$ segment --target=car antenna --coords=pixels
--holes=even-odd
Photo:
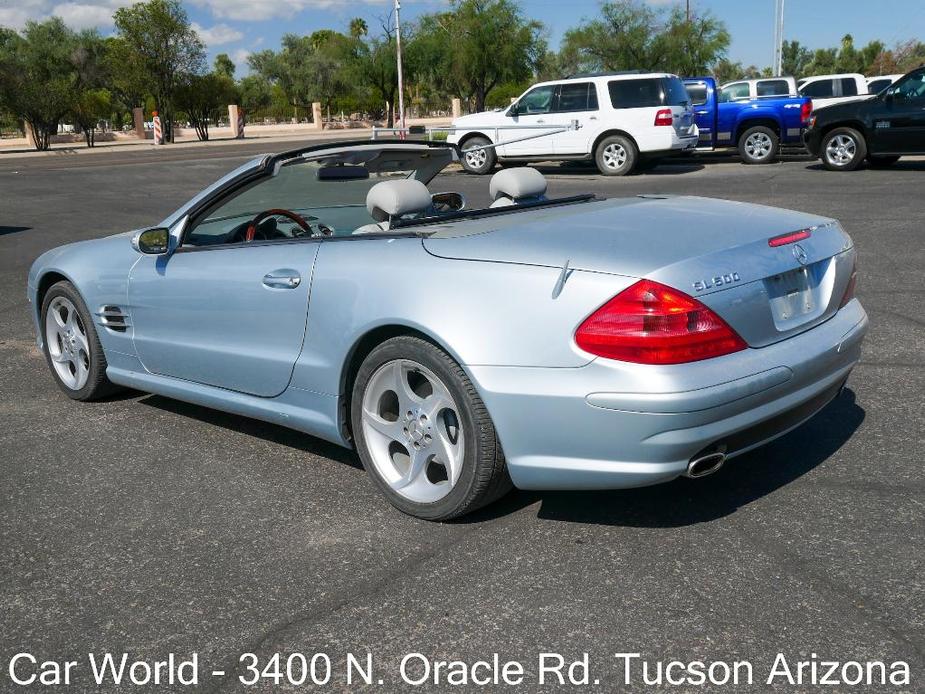
[[[552,299],[557,299],[561,293],[567,280],[571,273],[569,267],[570,263],[570,259],[566,259],[553,290],[552,295]]]

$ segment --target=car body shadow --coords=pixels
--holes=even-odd
[[[149,395],[139,398],[138,403],[181,416],[189,417],[210,425],[220,427],[311,454],[328,458],[355,468],[363,468],[355,452],[296,430],[243,416],[228,413],[158,395]]]
[[[642,488],[601,491],[541,492],[516,490],[494,503],[453,522],[461,524],[474,524],[500,519],[539,502],[538,519],[614,526],[660,528],[681,527],[718,520],[792,482],[824,462],[845,443],[863,422],[866,411],[856,404],[854,392],[847,389],[813,418],[793,431],[769,444],[731,460],[717,473],[699,481],[682,478],[664,484]],[[137,401],[144,405],[337,461],[357,469],[363,468],[355,452],[293,429],[156,395],[145,395]]]
[[[30,230],[32,227],[22,226],[0,226],[0,236],[8,235]]]
[[[597,168],[592,162],[575,161],[558,163],[554,162],[529,164],[546,176],[591,176],[618,180],[623,177],[605,177],[601,175]],[[704,169],[703,164],[694,159],[685,157],[676,157],[665,159],[653,168],[635,170],[630,176],[675,175],[694,172]]]
[[[880,167],[872,167],[866,162],[862,163],[854,172],[830,172],[820,160],[813,160],[805,169],[813,171],[820,171],[828,173],[853,173],[861,171],[883,172],[888,173],[891,171],[921,171],[925,170],[925,158],[919,156],[914,159],[908,158],[902,158],[892,165]]]
[[[537,518],[575,523],[646,528],[674,528],[718,520],[794,481],[824,462],[843,446],[865,419],[865,410],[856,403],[853,391],[847,389],[811,419],[785,436],[730,461],[715,474],[700,480],[681,478],[668,483],[644,488],[606,491],[544,492],[515,492],[501,503],[485,509],[483,515],[501,515],[540,501]],[[471,520],[485,520],[477,515]]]

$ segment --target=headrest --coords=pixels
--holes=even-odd
[[[518,200],[522,198],[540,197],[546,194],[547,184],[545,177],[538,171],[530,167],[506,168],[493,175],[490,182],[489,191],[492,199],[507,198],[514,200]]]
[[[418,180],[412,179],[401,179],[381,182],[373,186],[369,191],[366,198],[366,204],[369,214],[377,221],[382,222],[394,217],[416,212],[421,212],[429,208],[431,204],[431,196],[426,186]]]

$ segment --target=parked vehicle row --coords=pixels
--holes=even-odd
[[[554,160],[593,160],[603,175],[625,175],[640,167],[651,165],[663,156],[695,149],[699,137],[690,100],[684,85],[677,75],[641,72],[584,75],[537,84],[529,89],[507,109],[473,114],[456,119],[447,141],[465,151],[462,166],[471,173],[484,174],[491,171],[496,162]],[[552,134],[543,129],[531,130],[530,125],[544,127],[550,124],[567,124],[576,120],[578,129]],[[496,130],[511,125],[521,126],[514,136],[510,131]]]
[[[797,82],[792,76],[740,80],[719,86],[713,77],[680,78],[668,73],[629,72],[581,75],[534,85],[506,108],[456,118],[447,140],[461,149],[463,169],[474,174],[487,174],[499,163],[559,160],[593,161],[602,174],[618,176],[653,167],[664,157],[691,152],[735,149],[746,164],[763,164],[775,161],[782,146],[804,147],[832,170],[851,170],[867,159],[873,167],[892,164],[902,155],[925,153],[925,111],[919,101],[922,70],[913,73],[869,78],[856,74],[814,76]]]

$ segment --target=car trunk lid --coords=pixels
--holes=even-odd
[[[563,267],[567,261],[570,269],[652,279],[694,296],[718,313],[754,348],[769,344],[803,331],[835,314],[855,261],[850,239],[833,220],[803,213],[750,204],[704,198],[643,196],[521,211],[441,226],[422,242],[429,253],[446,258]],[[768,240],[798,230],[809,230],[804,239],[772,247]]]

